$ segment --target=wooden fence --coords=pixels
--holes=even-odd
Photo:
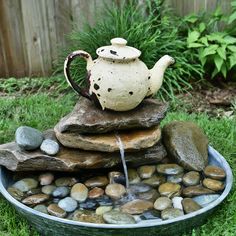
[[[13,76],[17,77],[30,76],[41,76],[50,75],[53,62],[57,59],[58,53],[58,48],[67,44],[65,35],[72,31],[72,26],[75,22],[79,28],[84,19],[93,24],[95,14],[101,14],[104,2],[108,4],[115,1],[118,5],[121,0],[33,0],[0,0],[0,77],[8,77]],[[167,0],[167,4],[174,8],[178,14],[183,15],[193,12],[197,12],[204,9],[211,10],[215,9],[219,3],[225,12],[230,9],[230,0]]]

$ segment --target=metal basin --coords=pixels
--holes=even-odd
[[[216,207],[224,200],[231,190],[233,178],[231,169],[224,157],[211,147],[210,146],[208,151],[209,155],[209,163],[223,168],[226,172],[225,188],[219,198],[205,207],[197,211],[171,220],[146,222],[141,224],[119,225],[103,224],[85,223],[62,219],[38,212],[24,205],[16,200],[7,192],[6,188],[12,184],[12,173],[4,168],[0,168],[0,190],[2,194],[16,209],[23,216],[43,235],[58,236],[68,236],[72,235],[89,236],[105,236],[109,235],[116,236],[137,236],[170,235],[177,235],[192,229],[194,227],[202,225]]]

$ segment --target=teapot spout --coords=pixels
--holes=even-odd
[[[170,65],[174,64],[175,62],[174,58],[173,58],[168,55],[164,55],[166,56],[161,57],[156,63],[153,68],[149,70],[150,72],[150,89],[147,94],[147,96],[151,96],[155,94],[160,88],[163,82],[164,73],[167,67]]]

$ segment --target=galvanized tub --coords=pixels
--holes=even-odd
[[[73,221],[59,218],[38,212],[24,205],[16,200],[7,192],[6,188],[12,184],[12,173],[4,168],[0,168],[0,190],[2,194],[16,209],[23,216],[43,235],[54,236],[70,236],[74,235],[87,236],[106,236],[110,235],[115,236],[132,236],[177,235],[192,229],[194,227],[202,225],[216,207],[224,200],[231,190],[233,179],[231,168],[223,156],[219,154],[216,150],[211,147],[208,148],[209,157],[209,164],[215,165],[223,168],[226,172],[225,188],[219,198],[205,207],[197,211],[172,220],[160,221],[150,221],[140,224],[120,225],[102,224],[86,223]]]

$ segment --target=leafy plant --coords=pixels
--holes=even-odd
[[[75,50],[82,49],[90,53],[93,58],[97,58],[95,52],[98,47],[110,44],[110,39],[117,37],[122,37],[128,39],[128,44],[141,50],[142,52],[140,59],[145,62],[150,69],[161,56],[168,54],[175,58],[176,64],[171,68],[167,69],[164,80],[164,84],[159,95],[163,97],[166,95],[173,98],[175,90],[182,91],[187,88],[191,88],[190,79],[195,77],[201,79],[203,72],[201,64],[198,60],[198,55],[187,48],[186,38],[179,35],[179,19],[174,16],[170,10],[163,7],[163,2],[156,0],[154,1],[148,0],[145,2],[146,10],[143,5],[138,5],[136,1],[131,1],[121,6],[114,5],[105,7],[104,17],[97,19],[95,26],[90,26],[86,23],[81,31],[76,29],[68,36],[72,45],[63,51],[61,59],[58,65],[56,72],[61,72],[65,57],[71,52]],[[85,62],[79,59],[71,66],[71,73],[73,78],[77,78],[77,82],[81,84],[84,80],[86,71],[85,70]]]

